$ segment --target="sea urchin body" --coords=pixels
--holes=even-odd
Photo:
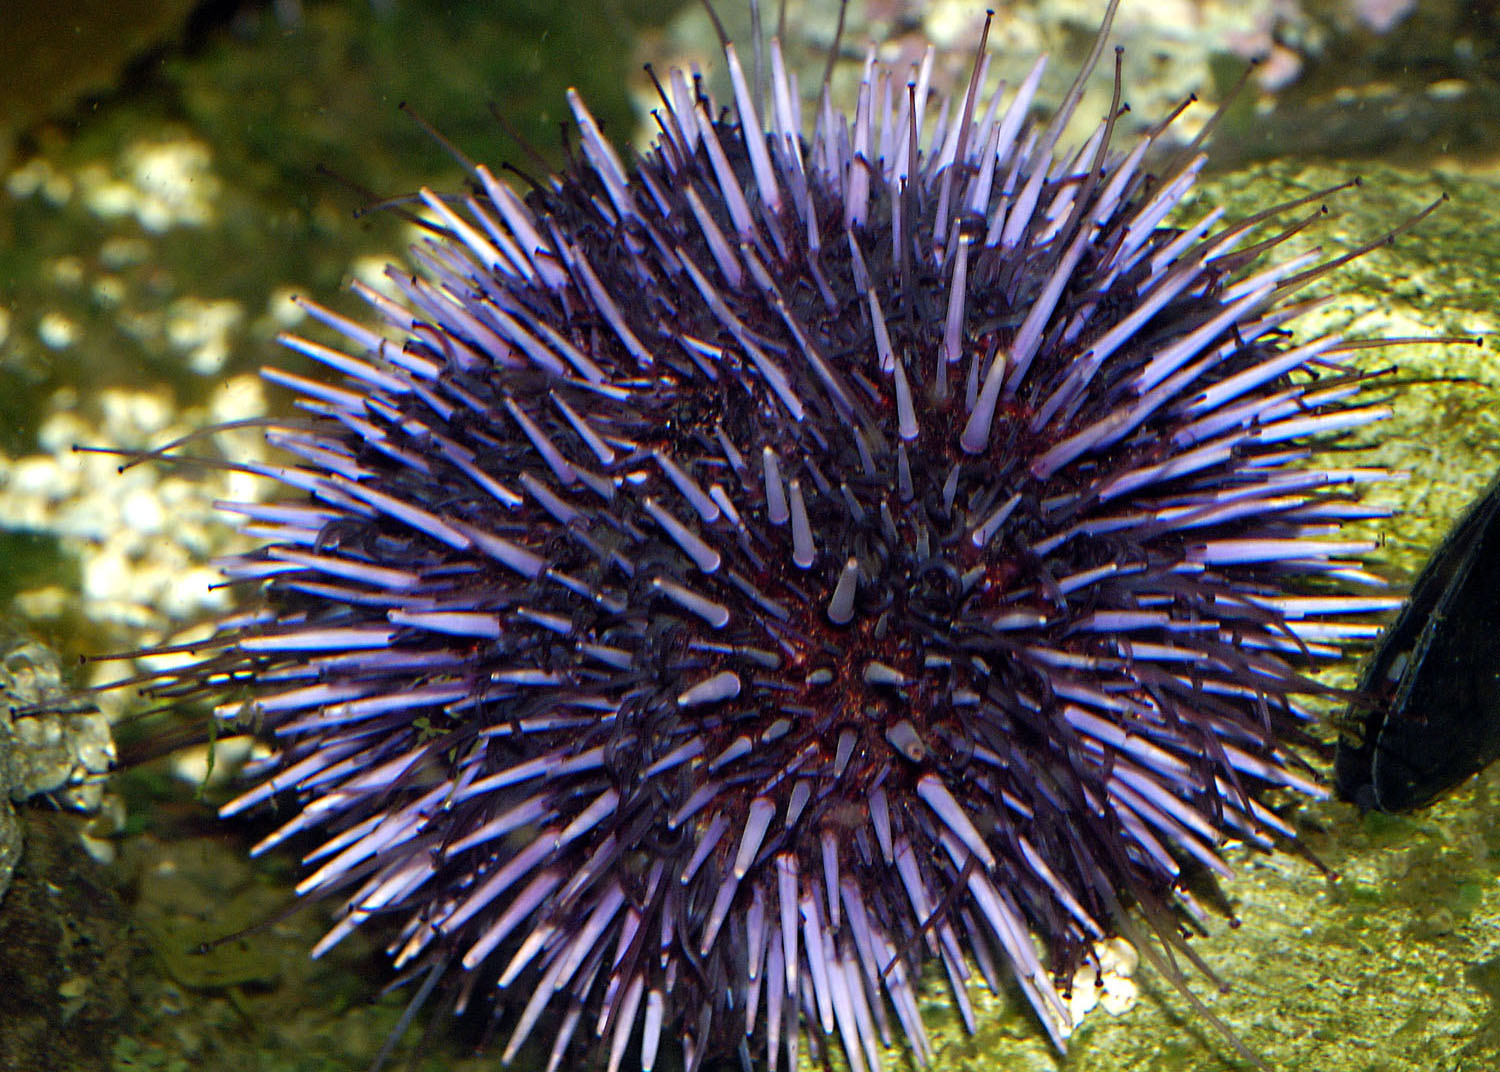
[[[343,376],[338,386],[271,369],[305,411],[270,434],[297,461],[265,472],[293,493],[275,504],[228,504],[266,544],[226,567],[231,579],[263,583],[264,603],[221,629],[201,661],[159,684],[165,694],[248,694],[277,750],[261,783],[223,809],[230,815],[287,792],[301,809],[262,846],[320,832],[298,892],[347,898],[323,950],[375,916],[392,920],[397,967],[456,985],[460,1006],[493,999],[508,1061],[526,1040],[550,1035],[552,1065],[588,1045],[652,1068],[664,1035],[680,1039],[688,1067],[745,1041],[773,1067],[836,1034],[852,1068],[876,1067],[893,1039],[929,1056],[916,990],[924,963],[940,963],[966,1019],[971,972],[998,988],[1012,974],[1060,1047],[1072,1025],[1058,987],[1137,906],[1169,942],[1186,860],[1222,873],[1221,840],[1291,833],[1255,796],[1268,785],[1320,791],[1295,756],[1310,665],[1372,629],[1360,617],[1390,601],[1349,594],[1364,546],[1338,537],[1372,471],[1314,467],[1311,447],[1380,418],[1335,338],[1288,341],[1303,260],[1264,265],[1245,225],[1164,223],[1191,187],[1201,156],[1148,170],[1161,131],[1117,152],[1111,115],[1072,156],[1054,152],[1070,106],[1043,128],[1028,118],[1037,78],[987,100],[980,60],[964,100],[930,101],[926,80],[868,62],[852,118],[823,98],[810,133],[774,45],[767,103],[755,99],[732,47],[725,48],[734,104],[722,112],[680,71],[662,84],[658,142],[628,168],[575,96],[580,155],[564,174],[521,197],[480,166],[468,197],[424,195],[435,236],[413,251],[422,275],[390,274],[397,299],[357,286],[383,322],[376,331],[309,304],[345,348],[289,337],[287,344]]]

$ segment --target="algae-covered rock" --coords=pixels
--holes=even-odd
[[[105,779],[115,759],[113,737],[107,721],[91,703],[74,697],[64,685],[55,654],[44,645],[0,625],[0,895],[3,899],[22,847],[22,825],[11,806],[45,793],[55,804],[83,813],[98,812],[105,797]]]
[[[0,1072],[102,1072],[110,1067],[110,1046],[132,1017],[130,982],[135,945],[126,914],[110,873],[83,851],[68,816],[38,812],[28,817],[29,844],[0,913]]]

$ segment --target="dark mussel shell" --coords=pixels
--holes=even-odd
[[[1418,808],[1500,757],[1500,524],[1500,482],[1498,478],[1469,510],[1428,563],[1394,624],[1383,636],[1345,718],[1346,731],[1335,756],[1335,781],[1338,794],[1365,809],[1400,811]]]

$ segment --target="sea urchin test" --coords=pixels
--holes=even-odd
[[[1293,338],[1297,288],[1323,266],[1277,252],[1329,190],[1241,223],[1179,215],[1203,157],[1165,149],[1166,125],[1123,147],[1113,137],[1120,96],[1081,149],[1062,151],[1060,133],[1105,45],[1103,31],[1073,91],[1050,120],[1031,118],[1040,66],[1010,94],[986,94],[983,46],[963,97],[935,100],[926,74],[868,62],[852,114],[802,102],[773,42],[765,100],[726,44],[732,99],[722,106],[677,70],[660,80],[659,139],[627,168],[577,96],[570,97],[579,151],[566,172],[520,194],[477,165],[468,194],[421,193],[434,228],[385,295],[355,283],[374,311],[372,327],[304,303],[342,341],[283,340],[337,375],[334,383],[270,369],[302,411],[267,434],[292,460],[263,472],[285,488],[277,502],[226,504],[264,544],[226,567],[229,578],[256,586],[258,602],[156,685],[162,695],[220,697],[225,719],[251,704],[275,751],[226,816],[290,794],[301,808],[259,848],[313,836],[299,893],[340,899],[342,915],[316,951],[378,919],[399,972],[493,1009],[506,1061],[531,1039],[561,1068],[586,1051],[651,1068],[671,1042],[689,1067],[743,1045],[769,1068],[795,1069],[800,1047],[840,1046],[852,1069],[879,1068],[887,1044],[931,1056],[917,997],[924,964],[940,964],[966,1022],[974,973],[998,989],[1012,976],[1059,1048],[1073,1027],[1061,985],[1121,931],[1184,950],[1178,913],[1199,914],[1179,877],[1189,863],[1226,876],[1225,837],[1266,845],[1293,831],[1256,799],[1267,786],[1323,793],[1293,749],[1305,736],[1309,674],[1389,607],[1340,524],[1378,513],[1357,500],[1377,471],[1316,465],[1313,450],[1383,417],[1337,337]]]

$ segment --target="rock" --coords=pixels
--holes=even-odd
[[[90,813],[98,811],[105,797],[105,778],[116,756],[108,720],[89,703],[72,696],[64,686],[56,657],[47,647],[13,631],[0,629],[0,899],[4,895],[21,854],[22,829],[11,805],[45,793],[58,804],[75,811]]]
[[[39,811],[28,817],[29,843],[0,916],[0,1072],[88,1072],[110,1068],[110,1041],[120,1034],[130,1018],[130,967],[134,950],[126,910],[106,871],[87,855],[78,842],[70,816]]]

